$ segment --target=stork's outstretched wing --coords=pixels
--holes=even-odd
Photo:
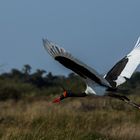
[[[70,69],[82,77],[82,78],[87,79],[87,78],[92,80],[98,84],[102,86],[110,87],[108,86],[110,86],[106,79],[105,79],[101,76],[93,69],[88,66],[82,62],[73,57],[73,56],[62,48],[58,47],[59,46],[52,42],[51,42],[46,39],[43,39],[43,43],[45,48],[52,57],[60,63],[69,69]]]
[[[137,43],[135,45],[134,49],[127,55],[116,64],[108,73],[104,76],[105,78],[110,84],[113,88],[115,88],[120,85],[124,83],[128,79],[132,76],[133,73],[136,69],[140,63],[140,38],[139,36]]]

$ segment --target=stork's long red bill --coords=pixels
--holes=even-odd
[[[56,97],[53,101],[53,103],[59,103],[61,100],[59,96],[57,99]]]
[[[60,96],[54,99],[53,102],[54,103],[58,103],[62,100],[67,97],[67,91],[63,91],[65,92]]]

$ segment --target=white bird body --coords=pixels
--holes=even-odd
[[[75,58],[69,53],[54,43],[47,40],[48,39],[43,39],[43,43],[45,48],[52,57],[64,66],[70,69],[79,75],[85,80],[87,87],[85,91],[86,94],[89,95],[93,94],[96,95],[102,96],[106,94],[107,89],[115,89],[120,85],[127,81],[126,80],[131,78],[132,75],[140,63],[140,38],[138,38],[138,40],[133,50],[127,55],[117,63],[114,66],[107,74],[103,77],[96,71],[92,68],[88,66],[82,62]]]

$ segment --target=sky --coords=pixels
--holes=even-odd
[[[45,50],[44,50],[42,42],[42,38],[47,38],[50,40],[56,42],[60,46],[64,48],[68,51],[74,56],[95,69],[102,74],[106,73],[114,64],[131,50],[140,34],[140,0],[71,0],[23,0],[25,1],[17,0],[1,0],[0,3],[0,64],[3,66],[0,68],[0,72],[10,71],[13,67],[21,70],[24,64],[30,64],[34,72],[37,69],[43,69],[54,74],[67,74],[71,72],[53,60]]]

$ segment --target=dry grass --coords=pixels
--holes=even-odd
[[[119,140],[140,140],[140,114],[139,110],[135,109],[130,106],[125,104],[120,101],[115,100],[108,98],[86,97],[88,98],[74,99],[68,99],[63,102],[59,104],[52,104],[50,99],[48,100],[44,99],[26,100],[22,100],[16,103],[11,100],[4,102],[0,102],[0,139],[5,140]],[[140,102],[140,99],[135,97],[130,97],[135,99]]]

